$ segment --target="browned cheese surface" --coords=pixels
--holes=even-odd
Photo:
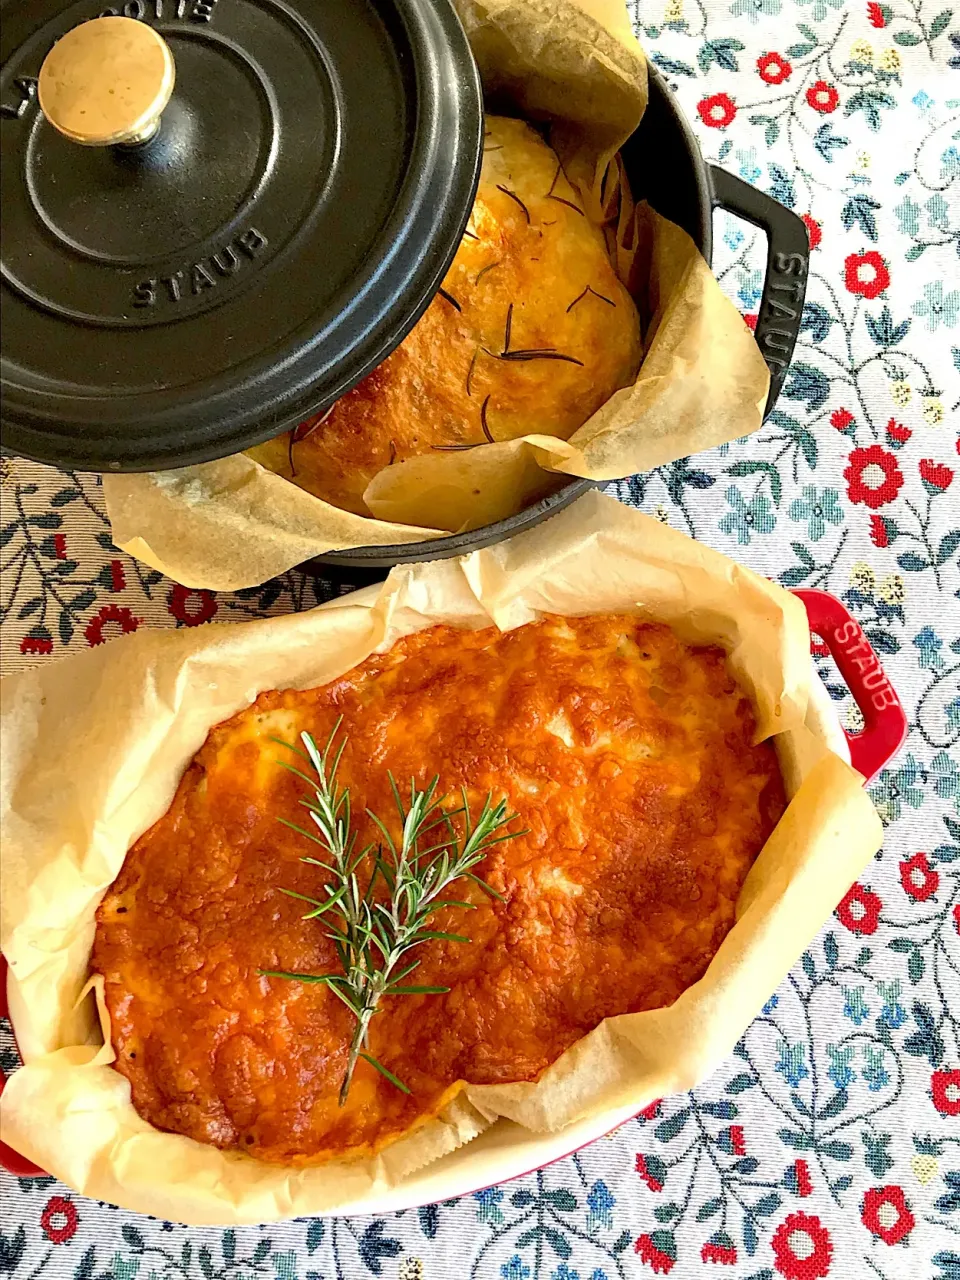
[[[362,496],[369,481],[384,467],[441,446],[476,444],[538,432],[567,438],[620,388],[632,382],[641,358],[639,324],[633,301],[613,270],[602,232],[582,212],[579,198],[560,172],[558,157],[531,126],[514,119],[488,116],[481,179],[468,229],[439,294],[399,348],[323,416],[284,436],[250,451],[253,457],[331,503],[360,514],[369,514]]]
[[[785,806],[782,784],[772,745],[752,745],[754,716],[716,648],[688,648],[667,628],[624,616],[577,618],[551,617],[506,633],[436,627],[409,637],[321,689],[265,693],[247,710],[215,728],[185,773],[168,812],[136,842],[100,908],[92,968],[104,975],[118,1069],[130,1080],[135,1108],[153,1125],[271,1161],[299,1163],[377,1149],[437,1110],[455,1082],[531,1081],[606,1016],[666,1006],[702,975],[730,926],[743,879]],[[348,740],[340,772],[359,816],[368,806],[398,829],[386,774],[425,785],[435,773],[447,792],[467,786],[475,814],[487,793],[506,798],[528,834],[497,845],[477,869],[505,901],[460,880],[453,896],[476,903],[476,911],[448,908],[434,918],[436,928],[470,935],[470,944],[430,941],[417,951],[423,964],[407,982],[451,987],[446,995],[392,997],[372,1023],[371,1051],[413,1091],[408,1098],[361,1061],[346,1107],[338,1109],[337,1094],[353,1025],[351,1013],[324,987],[259,976],[258,969],[339,972],[333,945],[281,887],[318,897],[321,872],[299,859],[323,853],[277,820],[304,818],[305,785],[275,762],[288,755],[272,738],[293,742],[304,729],[324,743],[340,716]],[[362,817],[357,823],[363,844],[375,837],[373,823]]]

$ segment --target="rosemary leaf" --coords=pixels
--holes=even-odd
[[[546,348],[536,349],[504,351],[499,358],[506,361],[522,362],[536,360],[547,360],[562,361],[582,366],[584,362],[575,357]]]
[[[505,897],[490,885],[479,877],[469,873],[465,873],[464,878],[471,880],[491,896],[502,902],[506,901]]]
[[[488,423],[487,412],[490,399],[490,395],[487,395],[481,406],[481,427],[485,437],[489,443],[495,443],[495,439],[493,436]]]
[[[308,839],[325,846],[325,842],[319,837],[296,824],[279,816],[278,821],[292,830]]]
[[[335,869],[330,866],[330,864],[322,862],[318,859],[306,856],[300,858],[301,862],[318,867],[329,872],[331,874],[335,874]]]
[[[281,887],[280,891],[288,896],[311,904],[314,906],[324,905],[317,900],[297,892]]]
[[[582,300],[589,294],[591,294],[601,301],[615,308],[617,303],[601,294],[588,285],[584,289],[566,308],[567,314]]]
[[[312,786],[313,783],[309,776],[295,766],[283,760],[277,762],[284,768]]]
[[[528,226],[531,221],[529,210],[525,204],[515,192],[503,185],[497,183],[497,189],[505,194],[519,206],[525,217]]]
[[[363,1051],[358,1055],[361,1057],[382,1074],[396,1087],[406,1094],[410,1094],[411,1090],[380,1062],[368,1052]]]
[[[474,351],[468,371],[466,381],[466,393],[468,397],[472,395],[471,388],[472,380],[477,360],[481,349],[478,346]]]
[[[325,903],[288,889],[280,889],[286,895],[311,904],[315,909],[303,915],[302,919],[312,919],[316,918],[338,903],[346,892],[344,886],[335,891],[326,886],[329,896]]]
[[[393,982],[400,982],[417,968],[421,965],[419,960],[415,960],[399,972],[394,974]]]
[[[568,200],[551,193],[546,198],[551,199],[564,205],[572,209],[579,214],[583,215],[585,212],[574,203]]]
[[[317,983],[329,985],[334,985],[345,981],[341,976],[327,974],[317,975],[284,971],[257,970],[260,976],[293,979],[306,983]]]
[[[399,986],[393,985],[384,994],[391,995],[441,994],[449,992],[450,988],[441,986]]]

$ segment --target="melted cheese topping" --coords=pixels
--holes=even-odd
[[[321,689],[264,693],[250,709],[214,729],[184,776],[168,813],[135,844],[100,908],[92,967],[104,975],[117,1061],[140,1114],[155,1126],[268,1160],[296,1164],[378,1149],[442,1107],[457,1082],[529,1081],[607,1016],[665,1006],[701,976],[730,926],[744,877],[785,806],[773,747],[752,745],[754,720],[718,649],[686,647],[669,629],[622,616],[546,620],[505,633],[435,628],[407,638]],[[276,819],[300,820],[305,786],[275,762],[286,754],[272,739],[294,741],[302,729],[324,742],[341,715],[347,739],[340,780],[351,789],[355,817],[368,806],[390,822],[394,815],[386,771],[424,785],[436,772],[450,793],[465,785],[476,807],[488,792],[506,797],[527,834],[496,846],[478,870],[505,900],[494,900],[468,881],[458,882],[455,896],[475,903],[476,911],[451,908],[434,918],[436,929],[469,933],[470,944],[433,941],[420,947],[416,984],[450,986],[449,994],[388,999],[372,1025],[370,1050],[413,1090],[408,1098],[361,1061],[345,1108],[336,1099],[353,1025],[350,1013],[324,987],[261,977],[257,969],[338,972],[333,946],[282,887],[317,897],[319,871],[300,858],[321,852]],[[377,834],[366,817],[357,820],[361,843]]]

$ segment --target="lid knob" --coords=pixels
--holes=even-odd
[[[76,143],[89,146],[132,145],[147,141],[158,129],[161,115],[171,96],[176,76],[172,53],[160,33],[144,22],[124,17],[103,17],[80,24],[62,37],[48,54],[41,67],[38,88],[39,105],[48,121],[62,134]]]

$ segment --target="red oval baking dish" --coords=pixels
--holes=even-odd
[[[826,646],[863,716],[864,728],[855,734],[843,729],[852,765],[868,783],[896,754],[907,736],[908,722],[900,700],[862,629],[841,601],[828,593],[817,590],[796,590],[795,594],[805,606],[811,633],[819,637]],[[5,1143],[0,1142],[0,1167],[17,1177],[45,1176],[43,1171]],[[550,1136],[555,1140],[543,1163],[564,1157],[603,1134],[604,1130],[582,1135],[577,1125],[577,1136],[571,1146],[569,1130]],[[9,1017],[6,987],[6,961],[0,956],[0,1016]],[[482,1188],[464,1185],[449,1191],[438,1188],[438,1194],[468,1194]],[[530,1170],[512,1169],[504,1173],[504,1179],[521,1176]],[[395,1209],[413,1207],[421,1201],[415,1200],[408,1204],[400,1201],[390,1206]],[[0,1073],[0,1093],[6,1079]]]

